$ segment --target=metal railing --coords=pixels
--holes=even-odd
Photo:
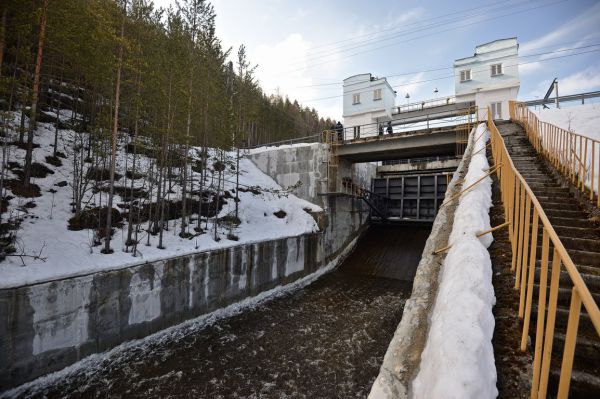
[[[515,289],[519,290],[519,317],[523,319],[523,327],[520,348],[525,352],[531,321],[532,305],[534,301],[534,288],[536,260],[541,258],[537,297],[537,318],[535,326],[535,339],[531,393],[531,398],[546,398],[547,394],[556,321],[560,273],[565,270],[572,285],[569,315],[561,365],[557,398],[567,398],[569,390],[578,329],[582,304],[600,337],[600,311],[589,290],[530,187],[515,167],[504,142],[488,110],[488,126],[491,136],[492,153],[495,165],[499,165],[496,172],[500,181],[502,199],[506,220],[509,224],[509,237],[512,248],[512,258],[511,269],[516,275]],[[538,246],[538,229],[542,230],[541,254],[537,254]],[[551,264],[551,271],[549,295],[547,298],[549,261]]]
[[[546,157],[554,167],[570,179],[573,184],[592,201],[597,197],[596,206],[600,207],[600,158],[600,141],[569,131],[548,123],[540,121],[534,113],[530,111],[526,103],[511,101],[509,105],[510,116],[512,120],[518,122],[523,125],[527,136],[537,152]]]
[[[396,113],[402,113],[415,111],[424,109],[429,108],[450,105],[456,103],[456,96],[449,96],[435,99],[431,99],[427,100],[410,103],[404,105],[400,105],[396,107]]]
[[[276,146],[274,147],[285,145],[291,145],[299,143],[312,143],[319,142],[321,135],[319,134],[315,134],[307,136],[287,139],[271,142],[259,144],[251,146],[247,146],[243,149],[247,150],[259,148],[264,147],[269,147]]]

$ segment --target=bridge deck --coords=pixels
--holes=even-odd
[[[456,154],[457,133],[456,126],[443,127],[445,128],[428,129],[405,133],[395,133],[391,135],[386,135],[369,137],[346,141],[337,148],[337,154],[340,158],[348,160],[352,162],[365,162],[391,160],[403,158],[409,158],[442,155]]]

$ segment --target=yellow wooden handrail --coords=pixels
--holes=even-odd
[[[524,321],[520,349],[525,352],[531,319],[531,312],[533,301],[537,247],[538,229],[542,228],[541,269],[539,280],[538,301],[533,368],[531,398],[546,398],[547,393],[557,308],[559,282],[561,266],[564,266],[573,286],[567,331],[562,360],[561,372],[558,391],[558,398],[567,398],[571,379],[574,352],[581,309],[583,304],[600,338],[600,311],[590,292],[532,190],[515,167],[504,142],[488,110],[488,126],[492,148],[492,154],[496,164],[502,166],[496,169],[500,184],[506,222],[509,223],[509,233],[513,254],[511,268],[516,274],[516,289],[520,291],[519,316]],[[548,262],[552,262],[549,297],[547,301],[548,275]],[[536,142],[534,137],[532,144],[541,148],[540,140]],[[550,260],[550,242],[554,247]]]
[[[547,158],[553,166],[571,180],[573,184],[593,201],[596,195],[596,206],[600,207],[600,168],[600,141],[586,136],[569,131],[548,123],[540,121],[535,113],[531,112],[525,103],[510,101],[509,108],[511,119],[523,125],[527,136],[537,152]]]

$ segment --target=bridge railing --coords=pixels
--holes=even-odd
[[[415,102],[397,106],[397,113],[402,113],[415,111],[424,109],[429,108],[442,106],[454,104],[456,103],[456,96],[449,96],[435,99],[431,99],[423,101]]]
[[[540,120],[528,107],[526,103],[511,101],[509,105],[510,116],[512,120],[518,122],[523,125],[527,136],[536,150],[550,161],[553,166],[571,180],[574,185],[592,201],[596,198],[596,206],[600,207],[600,141],[575,133]]]
[[[519,289],[519,317],[523,319],[523,327],[520,347],[522,351],[526,350],[531,321],[532,305],[537,300],[537,319],[535,325],[535,339],[532,380],[531,385],[531,398],[546,398],[556,325],[558,294],[561,271],[566,271],[571,285],[571,297],[564,349],[561,358],[560,375],[557,398],[564,398],[568,396],[581,311],[583,305],[600,338],[600,311],[589,290],[530,187],[515,167],[504,142],[488,110],[488,128],[490,132],[493,158],[496,165],[500,165],[496,172],[500,181],[501,191],[506,220],[509,224],[509,237],[512,247],[511,271],[515,272],[516,278],[515,289]],[[537,295],[534,299],[534,283],[536,279],[536,259],[541,259]],[[541,253],[538,254],[538,234],[541,228]],[[548,281],[549,263],[551,263],[550,283]]]

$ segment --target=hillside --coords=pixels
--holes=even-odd
[[[106,161],[99,156],[104,140],[67,128],[58,130],[58,159],[53,158],[55,123],[39,123],[35,132],[33,158],[35,174],[31,191],[23,192],[19,180],[22,175],[25,152],[18,144],[19,113],[13,112],[8,126],[9,138],[5,150],[8,168],[5,173],[6,208],[2,214],[4,249],[9,252],[0,264],[0,287],[8,287],[121,267],[194,252],[251,242],[290,236],[316,231],[318,227],[311,213],[322,211],[319,207],[293,195],[293,188],[282,188],[246,158],[239,159],[239,220],[235,219],[236,153],[209,148],[205,154],[199,147],[189,147],[189,166],[186,227],[181,230],[182,164],[171,159],[163,181],[165,195],[159,198],[157,166],[161,161],[153,157],[152,142],[149,138],[138,139],[136,150],[145,154],[137,154],[134,168],[133,139],[128,134],[119,135],[113,217],[112,254],[101,254],[108,193],[108,172],[102,167]],[[74,187],[82,192],[80,217],[74,218]],[[68,127],[71,110],[60,110],[59,126]],[[163,248],[159,250],[160,230],[159,215],[164,206]],[[130,212],[132,220],[132,241],[127,242]],[[202,182],[202,210],[199,218],[200,182]],[[87,151],[93,155],[85,160]]]

